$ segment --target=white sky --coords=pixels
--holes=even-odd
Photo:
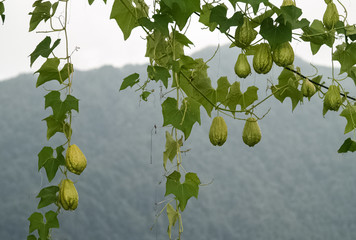
[[[70,1],[70,15],[68,28],[70,41],[70,52],[79,46],[80,50],[74,53],[72,60],[75,68],[82,70],[86,70],[100,67],[104,65],[111,65],[118,67],[128,64],[135,64],[146,63],[148,59],[144,58],[146,41],[141,38],[145,35],[137,28],[135,29],[128,41],[124,41],[121,31],[114,20],[109,19],[112,4],[114,0],[109,0],[107,5],[103,4],[102,0],[96,0],[92,6],[88,5],[87,0]],[[30,16],[27,14],[32,11],[32,6],[33,0],[5,0],[6,18],[5,24],[0,26],[0,80],[8,79],[22,73],[29,72],[34,73],[41,65],[42,61],[37,61],[31,70],[28,55],[33,51],[36,46],[46,35],[34,32],[37,30],[47,30],[45,25],[39,25],[40,27],[29,34],[28,30]],[[212,33],[206,30],[201,30],[202,24],[191,25],[191,29],[188,32],[188,36],[195,45],[191,49],[187,49],[187,53],[194,52],[208,46],[216,46],[230,43],[225,36],[216,31]],[[329,48],[321,47],[321,53],[316,56],[312,56],[309,49],[309,44],[299,43],[293,40],[295,53],[307,61],[317,65],[330,65],[331,55]],[[303,17],[310,19],[319,19],[321,20],[326,7],[324,0],[296,0],[297,5],[303,9]],[[341,0],[348,10],[348,19],[349,23],[356,23],[356,0]],[[271,2],[278,6],[282,3],[282,0],[271,0]],[[52,35],[52,40],[62,36],[56,34]],[[343,11],[339,7],[339,13],[344,15]]]

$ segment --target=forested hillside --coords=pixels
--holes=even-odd
[[[196,171],[205,186],[200,188],[199,205],[193,198],[188,204],[189,211],[184,212],[184,239],[200,240],[210,239],[267,240],[354,240],[356,236],[356,154],[338,154],[337,150],[347,137],[342,134],[346,121],[334,112],[329,112],[323,117],[321,110],[322,103],[316,96],[292,112],[291,102],[287,98],[283,104],[272,98],[268,101],[273,107],[261,122],[262,141],[252,149],[242,142],[242,130],[244,122],[227,118],[228,138],[223,147],[212,147],[208,137],[210,122],[202,108],[202,126],[194,128],[192,134],[182,149],[187,151],[183,157],[183,165],[187,171]],[[79,145],[88,159],[87,170],[77,179],[76,186],[79,193],[79,206],[75,212],[64,212],[59,215],[61,230],[52,232],[53,239],[64,240],[93,239],[118,239],[141,240],[166,239],[167,222],[165,213],[156,221],[155,215],[159,213],[164,204],[157,204],[163,200],[165,179],[162,169],[162,154],[164,150],[165,128],[162,128],[161,107],[163,100],[158,89],[152,94],[149,102],[140,101],[139,92],[132,90],[119,92],[122,79],[133,72],[141,73],[142,79],[147,68],[143,66],[129,66],[119,69],[107,67],[85,72],[76,71],[73,88],[76,97],[80,99],[80,115],[74,114],[74,120],[72,143]],[[46,125],[42,119],[47,115],[44,109],[44,88],[35,89],[35,75],[22,75],[14,79],[0,82],[0,161],[2,168],[0,172],[1,189],[0,200],[0,239],[14,240],[26,238],[28,230],[28,216],[36,209],[38,202],[36,196],[40,187],[47,186],[45,172],[37,172],[37,154],[44,145],[57,141],[56,137],[46,143]],[[221,76],[226,75],[231,83],[238,79],[233,73],[233,67],[237,57],[236,51],[223,46],[212,61],[209,71],[213,83]],[[252,75],[241,83],[242,88],[247,88],[250,80],[259,84],[259,94],[264,95],[268,78],[274,82],[281,70],[276,68],[268,76]],[[196,54],[206,60],[211,57],[215,49],[210,48]],[[310,65],[297,59],[295,64],[311,71],[304,74],[311,75],[315,71]],[[330,69],[319,67],[319,74],[323,74],[326,82]],[[260,115],[268,111],[267,107],[261,109]]]

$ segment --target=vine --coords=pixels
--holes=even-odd
[[[147,69],[148,81],[161,81],[168,93],[175,89],[176,96],[167,96],[162,104],[163,126],[171,126],[171,134],[166,131],[166,145],[163,157],[163,163],[167,177],[165,197],[172,194],[176,201],[176,209],[168,201],[162,210],[166,209],[169,222],[168,231],[169,238],[172,239],[172,228],[177,221],[179,226],[177,236],[180,240],[183,229],[180,211],[184,211],[186,204],[190,197],[198,197],[200,181],[195,173],[186,173],[184,184],[180,183],[182,161],[180,151],[183,141],[178,131],[182,132],[186,141],[196,122],[200,124],[200,105],[204,108],[209,117],[213,111],[220,112],[235,119],[246,121],[242,138],[247,145],[253,146],[261,140],[261,130],[256,122],[264,118],[268,112],[261,117],[255,113],[255,109],[273,96],[282,103],[287,97],[291,99],[293,111],[306,98],[311,99],[317,92],[321,93],[320,97],[324,100],[323,115],[330,111],[338,111],[340,107],[344,109],[341,114],[348,122],[344,133],[355,131],[356,126],[353,120],[355,116],[354,98],[348,95],[340,81],[335,78],[334,61],[341,63],[341,71],[356,82],[355,65],[356,59],[345,58],[356,52],[355,43],[347,42],[356,40],[354,25],[347,25],[346,17],[341,22],[335,4],[330,1],[325,1],[327,7],[322,21],[316,19],[311,23],[305,18],[301,19],[302,11],[292,0],[284,0],[282,6],[278,7],[266,0],[251,1],[241,0],[228,0],[235,11],[231,18],[227,17],[228,7],[221,1],[204,1],[203,6],[199,0],[189,1],[178,1],[162,0],[153,2],[153,10],[148,14],[149,7],[144,1],[130,0],[115,0],[110,17],[116,20],[124,35],[125,40],[129,38],[132,30],[136,27],[141,27],[147,35],[147,48],[146,55],[151,61]],[[224,34],[231,42],[231,46],[240,48],[241,52],[235,65],[235,73],[241,78],[245,78],[251,74],[251,68],[246,56],[253,56],[253,68],[257,74],[267,74],[274,63],[283,68],[276,84],[271,81],[270,94],[259,101],[258,88],[252,84],[243,94],[240,89],[240,82],[236,81],[231,84],[226,77],[220,77],[217,81],[217,89],[213,88],[207,73],[208,64],[201,59],[194,59],[184,54],[184,48],[193,45],[185,33],[189,27],[188,20],[192,21],[192,13],[199,17],[199,22],[205,25],[204,30],[212,31],[217,30]],[[322,45],[327,45],[332,52],[332,81],[329,87],[322,80],[322,75],[313,76],[312,79],[302,74],[299,68],[293,67],[294,51],[289,43],[294,39],[301,41],[310,42],[312,54],[316,54]],[[221,145],[226,141],[227,132],[223,118],[214,118],[209,135],[212,145]],[[134,73],[123,80],[120,90],[139,84],[139,75]],[[355,151],[356,141],[347,138],[339,152]],[[167,170],[167,160],[173,161],[176,156],[176,170],[172,171]],[[346,40],[334,49],[335,41],[340,35]],[[194,174],[194,179],[187,178],[187,174]],[[238,115],[251,115],[247,119]],[[172,76],[171,90],[168,83]],[[347,15],[345,7],[338,1],[341,6]],[[183,185],[190,187],[190,193]],[[235,35],[231,34],[235,27]]]
[[[189,138],[194,125],[201,123],[201,106],[210,118],[214,114],[218,115],[212,122],[209,134],[212,145],[222,146],[227,139],[228,128],[220,114],[245,122],[242,139],[251,148],[260,142],[262,134],[258,124],[268,113],[258,114],[257,109],[273,97],[283,103],[287,97],[291,100],[293,110],[307,99],[318,96],[323,100],[323,116],[330,111],[338,112],[342,108],[340,116],[345,117],[347,121],[344,133],[354,132],[353,139],[347,138],[339,149],[338,153],[355,152],[356,112],[355,98],[350,96],[343,83],[344,78],[356,82],[356,27],[347,23],[347,10],[340,0],[336,4],[331,0],[324,0],[326,9],[322,21],[316,19],[311,22],[302,17],[302,11],[293,0],[284,0],[280,8],[267,0],[230,0],[225,2],[217,0],[153,0],[150,6],[143,0],[115,0],[112,7],[110,18],[116,21],[126,41],[134,29],[139,26],[146,35],[146,55],[150,63],[147,67],[147,79],[141,84],[139,73],[133,73],[122,80],[120,91],[136,86],[142,100],[147,101],[153,91],[146,88],[150,82],[158,83],[163,92],[162,97],[163,127],[167,127],[165,149],[163,153],[163,167],[165,171],[166,185],[165,197],[173,197],[160,203],[165,203],[158,216],[166,210],[169,223],[167,232],[169,239],[176,238],[181,239],[183,232],[182,212],[186,209],[189,199],[193,197],[198,198],[199,189],[202,184],[197,174],[185,171],[182,150],[183,142]],[[50,239],[50,229],[59,227],[57,216],[62,208],[73,211],[78,205],[78,195],[72,181],[68,179],[68,171],[79,174],[86,168],[86,159],[78,147],[71,143],[72,129],[72,111],[79,111],[78,99],[71,95],[73,76],[73,67],[69,50],[67,29],[68,5],[69,0],[48,1],[36,0],[33,5],[34,9],[31,15],[29,32],[35,30],[41,23],[49,21],[50,30],[38,31],[38,33],[63,33],[65,44],[65,58],[56,57],[54,51],[62,40],[57,38],[51,46],[52,38],[47,35],[30,55],[30,66],[41,56],[46,60],[38,71],[37,87],[55,79],[59,85],[59,90],[51,90],[45,97],[45,108],[51,107],[53,113],[45,119],[47,126],[47,139],[49,140],[57,133],[63,133],[65,138],[62,145],[55,148],[46,145],[38,155],[38,169],[45,169],[49,183],[53,180],[59,168],[63,179],[59,185],[53,185],[43,188],[37,196],[40,200],[38,209],[51,205],[56,211],[50,210],[45,213],[35,212],[29,218],[30,223],[28,239]],[[234,70],[239,79],[231,83],[225,75],[217,79],[215,89],[207,72],[209,60],[195,59],[185,54],[184,48],[195,45],[186,34],[194,15],[203,26],[202,31],[219,31],[231,41],[230,47],[241,49]],[[330,48],[332,69],[330,83],[322,81],[323,76],[316,74],[307,78],[294,63],[294,51],[291,45],[291,41],[302,41],[310,43],[311,54],[317,54],[323,45]],[[270,71],[275,63],[281,70],[277,81],[265,80],[269,93],[262,98],[257,86],[251,83],[243,93],[240,87],[241,79],[247,78],[253,71],[263,77]],[[341,67],[337,78],[335,71],[334,61],[338,61]],[[63,7],[64,16],[55,17],[58,7]],[[0,15],[4,21],[4,3],[0,1]],[[338,12],[338,7],[344,10],[345,16],[341,17]],[[228,10],[233,10],[232,17],[227,17]],[[37,229],[38,237],[32,233]],[[88,0],[90,6],[95,0]],[[53,25],[60,23],[58,29]],[[67,149],[64,157],[65,145]]]
[[[70,172],[80,175],[86,166],[86,159],[84,155],[81,151],[75,144],[71,144],[72,128],[72,110],[79,112],[79,101],[71,94],[72,90],[73,76],[73,66],[69,52],[69,40],[67,28],[68,18],[68,8],[69,0],[61,0],[53,2],[39,0],[34,2],[29,27],[29,32],[33,31],[39,27],[42,22],[46,23],[49,19],[49,30],[41,30],[36,32],[40,34],[49,34],[54,33],[64,35],[64,57],[58,57],[53,51],[60,45],[61,39],[56,39],[51,47],[52,38],[48,35],[41,41],[30,55],[30,66],[41,56],[45,61],[40,68],[35,72],[39,74],[36,84],[36,88],[47,84],[55,79],[59,85],[48,85],[52,88],[58,88],[58,90],[46,90],[49,93],[44,96],[45,100],[45,109],[52,108],[52,114],[44,119],[47,125],[47,140],[50,140],[57,133],[61,133],[64,135],[61,140],[62,144],[54,148],[50,146],[44,146],[38,155],[38,171],[44,168],[46,172],[48,183],[51,183],[55,178],[59,169],[62,174],[60,183],[56,185],[52,185],[42,188],[36,197],[40,199],[37,209],[50,208],[44,215],[40,212],[34,212],[28,219],[30,222],[28,240],[43,239],[41,240],[51,239],[51,230],[54,228],[59,228],[58,215],[61,209],[68,210],[76,210],[78,203],[78,193],[72,181],[68,177]],[[62,12],[64,13],[57,16],[57,12]],[[37,229],[37,235],[34,233]],[[64,150],[66,153],[64,157]]]

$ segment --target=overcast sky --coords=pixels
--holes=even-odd
[[[92,6],[88,5],[87,0],[70,1],[70,14],[68,27],[70,42],[70,51],[73,51],[76,47],[80,47],[79,51],[75,52],[72,59],[75,69],[85,70],[100,67],[104,65],[112,65],[118,67],[132,63],[144,63],[148,60],[144,57],[146,41],[141,38],[145,35],[138,28],[134,30],[128,41],[123,41],[123,36],[115,21],[109,19],[112,4],[114,0],[109,0],[107,5],[103,4],[102,0],[96,0]],[[46,35],[34,32],[28,33],[28,27],[30,16],[27,14],[32,11],[32,0],[5,0],[6,14],[6,21],[4,25],[0,26],[0,80],[4,80],[25,72],[35,72],[41,65],[40,60],[35,64],[32,69],[29,66],[29,60],[28,56]],[[200,30],[204,26],[200,24],[194,24],[188,32],[188,37],[192,40],[195,45],[191,49],[187,49],[187,53],[198,51],[205,47],[221,45],[229,43],[225,36],[216,31],[211,33],[206,30]],[[293,41],[293,43],[296,54],[304,59],[317,65],[330,65],[330,50],[324,46],[321,50],[323,52],[317,56],[310,55],[309,45]],[[310,19],[319,19],[321,20],[326,7],[324,0],[296,0],[297,6],[303,7],[303,17]],[[349,23],[356,23],[356,0],[341,0],[348,9],[348,17]],[[279,6],[283,0],[271,0],[271,2]],[[39,30],[46,30],[46,25],[40,25]],[[52,39],[62,36],[57,34],[52,34]],[[344,15],[343,11],[339,7],[339,13]]]

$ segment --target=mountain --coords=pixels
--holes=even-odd
[[[353,154],[337,154],[337,150],[346,138],[343,134],[346,121],[333,111],[322,117],[322,101],[316,96],[293,111],[289,99],[282,104],[274,98],[269,99],[257,112],[262,115],[272,108],[260,123],[263,140],[252,149],[242,143],[243,121],[226,118],[229,131],[227,141],[221,148],[210,145],[208,134],[211,121],[202,107],[202,126],[194,126],[192,134],[182,148],[191,150],[183,154],[183,166],[188,171],[196,172],[204,185],[200,187],[198,201],[192,197],[183,213],[184,239],[293,240],[355,240],[356,234],[356,162]],[[80,114],[74,114],[72,143],[77,143],[88,158],[88,166],[80,177],[71,175],[79,194],[79,206],[74,212],[61,212],[59,216],[60,228],[52,231],[53,239],[63,240],[86,239],[117,239],[144,240],[167,239],[167,218],[165,212],[156,218],[163,206],[160,202],[164,200],[165,180],[162,164],[162,153],[164,149],[166,128],[162,127],[161,104],[164,100],[157,91],[151,95],[148,102],[139,101],[139,93],[131,89],[118,92],[123,78],[134,72],[141,73],[141,79],[145,79],[146,65],[131,65],[118,69],[107,67],[85,72],[76,71],[72,94],[80,100]],[[58,137],[46,142],[46,126],[42,119],[50,114],[50,110],[44,110],[45,88],[35,88],[35,75],[22,75],[16,78],[0,83],[0,158],[2,170],[0,174],[1,187],[0,202],[0,238],[9,240],[26,239],[29,223],[27,219],[36,208],[38,203],[36,196],[41,188],[48,185],[44,171],[37,172],[37,153],[46,145],[55,147],[62,140]],[[239,79],[232,73],[238,52],[223,46],[211,62],[209,71],[214,87],[219,76],[228,76],[230,83]],[[280,69],[275,67],[269,75],[252,75],[241,83],[242,88],[247,88],[251,82],[258,84],[261,97],[266,95],[267,79],[276,82]],[[315,74],[314,68],[297,58],[296,64],[307,71],[306,75]],[[195,55],[206,60],[213,55],[215,48],[209,48]],[[318,66],[319,74],[323,74],[326,82],[331,69]],[[51,184],[60,182],[57,177]]]

